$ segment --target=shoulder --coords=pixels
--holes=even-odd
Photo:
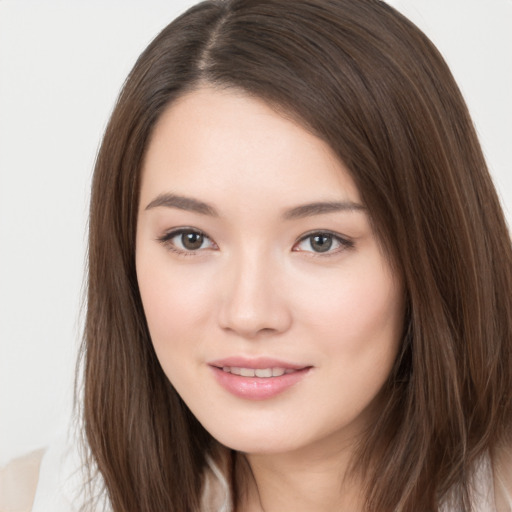
[[[233,512],[232,505],[232,499],[228,481],[230,473],[230,450],[218,446],[211,455],[208,455],[206,460],[207,464],[203,478],[203,485],[200,510],[202,512]]]
[[[27,512],[31,511],[36,491],[38,481],[41,462],[45,450],[41,449],[11,461],[4,467],[0,469],[0,512]]]
[[[66,425],[58,431],[46,449],[13,461],[3,469],[0,478],[0,512],[77,512],[81,509],[110,511],[107,497],[102,488],[102,482],[91,474],[83,461],[79,433],[75,428],[70,428]]]
[[[497,512],[512,512],[512,443],[506,443],[497,448],[493,455],[493,466],[495,494],[496,508]]]

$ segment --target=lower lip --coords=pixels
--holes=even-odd
[[[211,366],[217,380],[222,387],[232,394],[238,397],[250,400],[263,400],[273,398],[298,383],[306,376],[310,369],[309,367],[276,377],[263,378],[255,377],[245,377],[229,373],[224,371],[220,368]]]

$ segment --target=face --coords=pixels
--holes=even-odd
[[[403,294],[400,280],[394,275],[373,233],[367,211],[348,172],[325,143],[294,122],[279,115],[266,104],[240,92],[202,89],[187,94],[168,108],[156,125],[143,166],[137,230],[136,261],[139,287],[154,348],[165,374],[199,421],[221,443],[246,453],[274,453],[346,441],[364,429],[396,357],[403,321]]]

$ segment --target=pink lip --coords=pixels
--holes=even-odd
[[[251,400],[262,400],[269,399],[283,392],[298,383],[304,378],[311,368],[311,366],[298,365],[270,358],[265,358],[249,359],[241,357],[231,357],[225,359],[214,361],[209,363],[210,366],[218,383],[225,389],[232,394],[238,397]],[[245,377],[229,373],[224,371],[222,367],[238,367],[255,369],[276,368],[281,368],[294,371],[278,377],[265,378],[255,377]]]

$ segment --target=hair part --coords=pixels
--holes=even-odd
[[[503,439],[512,421],[511,397],[512,389],[512,251],[505,221],[464,100],[445,62],[430,41],[408,20],[380,0],[208,0],[190,9],[162,31],[139,58],[125,84],[106,131],[95,168],[90,213],[88,304],[83,348],[84,368],[84,424],[92,460],[103,477],[114,511],[197,511],[205,459],[216,443],[191,414],[162,371],[152,347],[139,294],[135,266],[135,235],[141,167],[154,127],[164,110],[179,97],[199,87],[235,88],[261,99],[327,142],[348,169],[369,211],[376,233],[407,291],[407,311],[402,348],[383,393],[384,408],[361,442],[352,470],[365,478],[368,510],[409,512],[435,509],[450,495],[460,509],[470,510],[470,472],[479,458]]]

